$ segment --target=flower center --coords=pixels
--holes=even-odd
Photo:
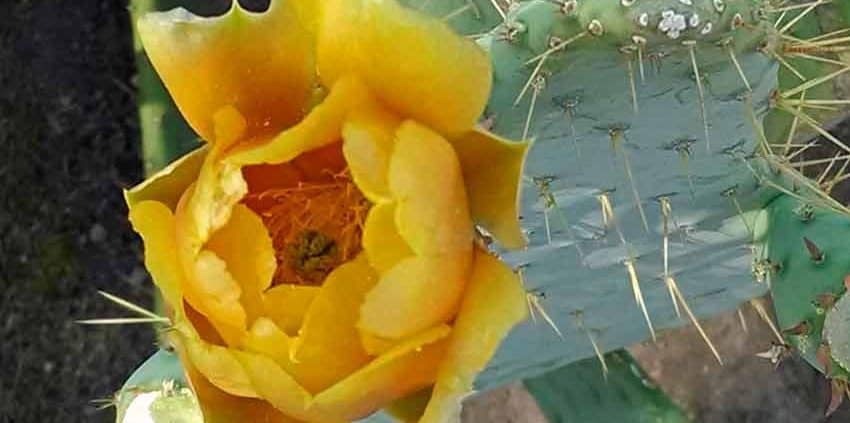
[[[248,194],[245,201],[262,219],[273,241],[277,263],[273,284],[321,285],[329,273],[338,266],[354,258],[362,250],[361,241],[364,222],[371,205],[352,181],[350,174],[347,169],[316,182],[299,182],[293,186],[267,189],[261,192]]]
[[[335,240],[329,236],[316,230],[309,229],[301,232],[292,244],[288,245],[286,261],[291,265],[293,271],[300,277],[307,280],[321,282],[328,273],[336,266],[339,255]]]

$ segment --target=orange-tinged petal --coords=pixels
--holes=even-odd
[[[216,345],[225,345],[226,343],[218,331],[206,317],[191,306],[188,301],[184,301],[183,306],[183,314],[174,320],[178,322],[175,326],[180,326],[180,319],[183,318],[189,323],[194,331],[201,340],[209,344]],[[186,333],[193,333],[192,330]]]
[[[268,290],[263,294],[266,312],[266,316],[274,322],[281,330],[290,335],[295,335],[301,327],[303,322],[304,316],[320,290],[320,287],[282,284]]]
[[[431,397],[432,392],[432,388],[428,387],[393,402],[384,408],[386,412],[401,422],[408,423],[418,422],[424,412]]]
[[[183,276],[183,271],[176,257],[175,220],[171,210],[162,203],[154,201],[142,201],[130,204],[129,217],[134,229],[143,239],[145,247],[145,265],[150,273],[153,280],[161,292],[167,304],[174,308],[182,307],[183,295],[181,287]]]
[[[305,316],[303,325],[296,340],[294,359],[296,363],[294,373],[296,380],[310,392],[318,392],[327,388],[355,371],[370,360],[370,356],[364,351],[355,325],[364,296],[376,284],[377,276],[362,254],[356,258],[334,269],[327,277],[318,294],[311,304]]]
[[[396,206],[391,203],[375,204],[370,210],[364,225],[362,244],[371,265],[382,275],[403,259],[414,254],[406,242],[399,234],[395,224]]]
[[[397,203],[396,221],[399,232],[415,253],[422,255],[440,255],[471,251],[473,229],[468,210],[466,193],[459,161],[452,146],[440,135],[413,121],[405,121],[398,130],[395,149],[390,161],[389,181],[391,190]]]
[[[517,275],[502,262],[482,251],[476,251],[474,268],[461,308],[454,326],[450,345],[440,369],[431,400],[420,423],[442,423],[459,421],[462,398],[471,391],[476,376],[484,367],[493,355],[501,342],[514,325],[525,319],[527,315],[524,291]]]
[[[300,123],[281,133],[269,141],[259,146],[248,146],[233,153],[226,158],[229,163],[243,165],[268,163],[272,164],[288,162],[305,152],[319,148],[340,141],[343,125],[349,113],[354,110],[372,106],[373,101],[367,89],[357,78],[347,77],[338,80],[333,86],[327,98],[312,110]]]
[[[525,157],[529,143],[508,141],[488,132],[476,129],[465,133],[452,141],[462,167],[465,184],[469,199],[469,208],[473,219],[489,231],[507,248],[522,248],[526,243],[519,221],[519,193]]]
[[[389,159],[392,152],[395,135],[395,130],[399,123],[398,119],[378,108],[372,110],[358,111],[351,115],[343,128],[343,151],[353,177],[358,187],[371,202],[376,203],[388,201],[390,197],[388,182],[388,175]]]
[[[262,294],[271,283],[276,267],[275,253],[271,239],[261,218],[246,206],[237,204],[233,209],[230,219],[226,225],[213,234],[205,247],[214,253],[226,263],[227,269],[241,288],[241,295],[239,299],[247,314],[249,326],[257,317],[265,314],[265,308]]]
[[[445,134],[456,134],[472,128],[483,110],[489,96],[491,85],[491,64],[485,53],[475,43],[456,34],[443,22],[398,5],[395,0],[325,0],[323,4],[323,14],[318,43],[318,65],[320,77],[327,85],[347,75],[357,75],[381,101],[399,116],[409,116]]]
[[[226,105],[217,110],[213,116],[213,122],[214,138],[211,140],[216,142],[216,151],[223,151],[237,142],[246,132],[248,128],[248,122],[244,116],[232,105]]]
[[[304,177],[306,181],[311,181],[315,182],[322,181],[332,182],[335,175],[342,173],[348,166],[342,153],[341,142],[336,142],[304,152],[290,162],[288,162],[298,169]]]
[[[448,344],[447,340],[451,330],[447,325],[441,325],[430,329],[400,344],[374,360],[352,375],[316,396],[311,406],[327,414],[338,415],[350,420],[365,417],[390,402],[415,392],[434,383]]]
[[[207,380],[195,367],[192,362],[184,360],[182,363],[193,390],[196,395],[203,414],[205,423],[224,423],[247,422],[278,423],[298,423],[302,421],[286,416],[275,409],[267,402],[262,400],[231,395],[221,390]]]
[[[307,102],[312,93],[315,78],[314,35],[299,19],[300,7],[293,6],[294,1],[274,1],[267,12],[259,14],[244,11],[235,0],[229,12],[220,17],[206,18],[195,16],[183,9],[145,15],[139,21],[137,27],[147,54],[187,121],[203,139],[210,141],[214,139],[212,115],[224,106],[233,106],[246,117],[249,137],[277,132],[298,122],[306,112]]]
[[[397,339],[388,339],[375,336],[366,332],[361,332],[361,342],[365,351],[370,355],[377,356],[382,354],[390,350],[401,342]]]
[[[158,201],[174,211],[180,198],[186,190],[197,178],[208,151],[207,147],[201,147],[181,157],[133,188],[124,191],[125,201],[131,207],[137,203],[148,200]]]
[[[447,322],[456,314],[463,292],[472,253],[437,257],[426,257],[416,256],[405,259],[383,275],[379,283],[368,294],[362,306],[358,325],[360,329],[372,335],[383,338],[398,339],[407,337],[439,324]]]
[[[262,164],[258,165],[247,166],[242,169],[243,175],[249,188],[249,192],[259,193],[273,189],[279,189],[293,187],[305,179],[300,170],[291,163],[287,162],[273,165]]]
[[[247,374],[240,364],[233,355],[234,350],[222,346],[209,344],[201,339],[193,327],[186,320],[175,322],[175,327],[178,333],[176,345],[185,353],[186,361],[190,362],[211,383],[223,391],[235,396],[246,397],[259,397]]]

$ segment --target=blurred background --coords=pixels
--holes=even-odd
[[[118,316],[123,312],[97,295],[101,289],[146,306],[152,304],[151,285],[143,265],[140,242],[128,225],[121,191],[141,181],[144,175],[137,104],[137,79],[129,6],[127,0],[0,0],[0,27],[0,422],[112,422],[113,410],[99,408],[99,399],[109,399],[134,368],[156,349],[153,330],[145,326],[86,327],[75,324],[76,319]],[[827,382],[802,361],[792,356],[777,366],[755,354],[769,349],[773,338],[764,322],[747,306],[742,309],[747,331],[736,312],[715,318],[706,325],[728,364],[720,368],[693,328],[665,332],[658,342],[634,346],[631,351],[649,375],[698,423],[745,422],[850,422],[846,404],[828,420],[822,417],[830,396]],[[543,422],[548,421],[522,382],[469,399],[464,414],[464,422]],[[225,10],[229,1],[215,0],[198,12],[210,14]],[[262,10],[263,1],[252,1],[245,6]],[[549,421],[571,421],[550,414]]]

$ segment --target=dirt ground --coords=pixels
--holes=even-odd
[[[139,243],[127,225],[121,190],[142,178],[132,77],[134,69],[129,23],[125,1],[3,1],[0,23],[0,340],[0,422],[110,422],[110,411],[97,411],[89,401],[110,396],[135,365],[153,349],[153,336],[146,327],[96,328],[74,325],[75,318],[114,316],[121,312],[96,295],[98,290],[111,291],[143,304],[150,303],[150,289],[140,260]]]
[[[776,423],[850,422],[850,409],[846,406],[828,419],[822,418],[830,397],[829,384],[821,375],[801,359],[793,355],[782,361],[778,367],[755,354],[766,351],[776,338],[751,307],[745,305],[743,309],[748,330],[744,330],[736,313],[730,313],[711,320],[706,330],[717,346],[726,364],[721,367],[716,363],[694,328],[689,328],[669,334],[656,344],[644,343],[631,349],[651,376],[660,382],[661,386],[702,423],[723,423],[730,422],[753,423],[767,422]]]
[[[152,333],[145,327],[83,327],[72,323],[77,319],[120,315],[121,311],[96,295],[98,290],[113,292],[140,304],[151,304],[150,285],[142,265],[139,241],[128,226],[120,190],[142,179],[133,77],[134,65],[126,0],[2,0],[0,27],[0,340],[0,423],[111,422],[112,411],[98,411],[93,399],[108,398],[141,360],[155,349]],[[655,345],[642,345],[633,349],[652,375],[704,423],[736,422],[817,422],[826,401],[826,384],[805,365],[793,359],[776,370],[751,354],[766,349],[770,339],[750,314],[751,333],[742,333],[734,315],[718,318],[709,329],[727,358],[727,366],[718,368],[693,330],[675,331]],[[465,422],[543,422],[542,415],[520,384],[471,399],[465,413]],[[830,422],[848,421],[846,410]]]

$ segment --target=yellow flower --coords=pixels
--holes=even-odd
[[[525,245],[517,217],[517,197],[526,144],[505,141],[474,126],[488,98],[492,74],[488,59],[474,44],[452,33],[445,25],[386,0],[273,0],[269,11],[257,15],[234,6],[222,17],[200,18],[181,10],[146,16],[137,23],[146,51],[186,119],[207,143],[126,193],[132,223],[145,242],[146,264],[171,309],[175,343],[208,422],[340,422],[358,419],[385,407],[423,423],[457,420],[460,402],[507,332],[526,316],[524,292],[512,270],[475,245],[475,223],[510,249]]]

